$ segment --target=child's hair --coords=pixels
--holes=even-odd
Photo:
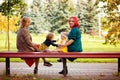
[[[65,32],[61,32],[60,36],[61,34],[61,39],[62,37],[67,38],[67,33]]]
[[[30,19],[26,16],[24,16],[21,20],[20,26],[22,27],[20,28],[24,28],[26,24],[26,22]]]
[[[46,37],[46,39],[52,40],[54,36],[54,34],[53,33],[49,33]]]

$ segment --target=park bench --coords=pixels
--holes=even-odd
[[[66,76],[67,74],[65,69],[66,67],[66,59],[64,58],[118,58],[118,72],[120,72],[120,52],[69,52],[65,53],[61,52],[0,52],[0,58],[6,58],[6,75],[10,75],[10,58],[63,58],[63,64],[64,74],[62,75]]]

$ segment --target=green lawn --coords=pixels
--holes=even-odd
[[[104,41],[104,38],[101,38],[97,36],[93,36],[95,37],[89,35],[83,34],[82,35],[82,39],[83,51],[86,52],[119,52],[120,50],[120,44],[119,44],[116,46],[108,44],[107,45],[103,45]],[[88,59],[84,58],[85,59],[78,58],[80,59],[76,59],[75,62],[117,62],[117,59],[92,59],[86,58]],[[7,40],[6,34],[0,34],[0,51],[5,51],[9,50],[7,48],[7,43],[6,38]],[[10,51],[17,51],[16,46],[16,34],[10,34]],[[37,34],[32,34],[33,42],[41,44],[39,43],[42,43],[45,39],[45,35],[47,34],[43,34],[35,35]],[[10,60],[13,61],[19,62],[23,61],[21,59],[17,59],[13,58],[13,59]],[[50,58],[52,59],[47,59],[52,62],[56,62],[56,59]],[[56,38],[55,36],[56,39],[59,38],[59,34],[56,34]],[[52,50],[55,48],[51,46],[50,45],[50,49]],[[3,58],[1,58],[0,61],[5,61],[5,59]],[[42,61],[41,59],[40,61]]]

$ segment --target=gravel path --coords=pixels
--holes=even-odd
[[[49,67],[43,66],[43,63],[40,63],[39,66],[38,76],[40,76],[42,78],[55,78],[63,80],[87,80],[85,79],[90,80],[120,80],[120,76],[117,76],[116,73],[118,68],[116,67],[118,67],[117,63],[69,63],[67,64],[69,72],[68,73],[67,77],[65,77],[62,75],[58,74],[59,70],[60,72],[62,68],[62,63],[53,63],[53,66]],[[32,67],[28,67],[25,63],[19,63],[11,62],[11,68],[10,66],[11,72],[11,74],[14,75],[20,75],[33,74],[34,64]],[[5,72],[5,64],[4,62],[0,62],[0,75],[4,74]]]

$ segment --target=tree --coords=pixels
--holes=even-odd
[[[105,5],[104,4],[102,8],[107,15],[105,16],[106,20],[107,21],[102,22],[104,23],[102,27],[103,27],[103,30],[107,30],[108,32],[108,33],[105,38],[105,43],[103,44],[107,44],[108,43],[116,45],[116,44],[120,39],[120,27],[119,29],[120,25],[120,12],[118,12],[119,7],[118,6],[120,5],[120,1],[119,0],[97,0],[96,3],[97,4],[99,4],[100,1],[102,1]]]
[[[0,12],[4,13],[2,14],[6,16],[11,15],[15,15],[19,13],[22,15],[26,9],[27,5],[24,1],[25,0],[3,0],[5,1],[1,4],[3,5],[0,5]]]
[[[97,21],[98,23],[97,19],[97,15],[98,11],[97,12],[97,7],[93,1],[94,0],[88,0],[86,1],[79,1],[77,2],[77,6],[76,10],[77,8],[76,12],[77,11],[76,15],[77,13],[79,20],[80,18],[80,24],[82,28],[82,31],[85,33],[89,33],[91,29],[92,30],[97,30],[97,25],[98,27],[97,23],[98,25]]]
[[[75,10],[74,6],[72,6],[68,3],[70,3],[70,0],[59,0],[56,2],[51,1],[53,0],[48,0],[49,2],[47,3],[50,3],[46,5],[49,7],[46,7],[46,14],[48,18],[47,18],[51,24],[52,25],[51,30],[53,32],[57,32],[62,29],[65,28],[67,29],[68,27],[67,28],[68,17],[69,19],[70,15],[73,15],[75,11],[73,10]]]
[[[17,31],[19,27],[18,23],[20,20],[20,14],[16,15],[10,16],[9,22],[9,28],[11,32],[17,32]],[[0,25],[1,23],[0,28],[0,32],[7,32],[7,28],[8,26],[6,23],[7,23],[7,16],[2,15],[1,11],[0,14]]]
[[[27,17],[28,15],[31,19],[31,24],[29,28],[30,32],[38,34],[39,33],[43,33],[47,31],[50,31],[51,24],[49,23],[43,15],[47,14],[45,12],[44,14],[45,6],[45,2],[47,1],[38,0],[34,0],[32,5],[31,6],[31,11],[27,13]]]
[[[32,11],[29,16],[31,16],[31,20],[33,21],[30,21],[34,24],[32,24],[30,30],[34,32],[38,31],[36,32],[39,33],[47,31],[56,32],[57,32],[63,28],[68,28],[67,25],[68,20],[69,16],[73,14],[75,12],[73,6],[72,6],[68,3],[71,1],[67,0],[43,0],[45,1],[39,0],[34,0],[33,3],[32,8],[31,6],[32,10]],[[33,16],[35,17],[32,17]]]
[[[9,36],[9,31],[10,29],[9,24],[9,20],[11,15],[16,14],[17,15],[20,11],[22,14],[22,10],[23,10],[25,6],[27,6],[24,2],[23,0],[3,0],[5,1],[1,4],[3,5],[0,5],[0,12],[4,13],[2,14],[6,16],[7,16],[7,22],[8,28],[7,28],[8,42],[8,52],[10,49]]]

